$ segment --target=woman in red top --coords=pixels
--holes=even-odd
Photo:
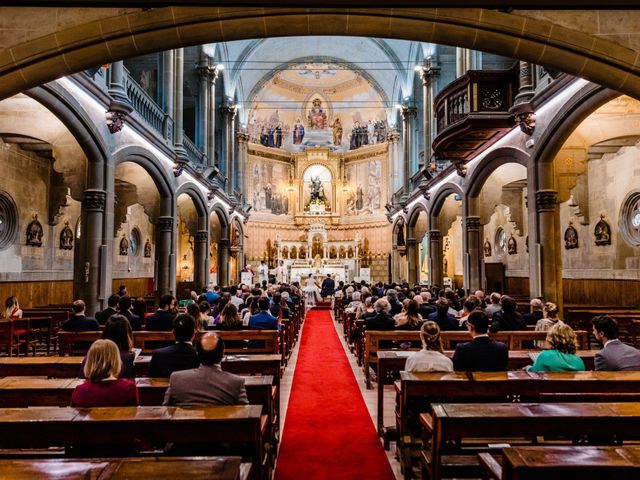
[[[22,318],[23,313],[19,306],[18,300],[16,296],[12,296],[7,298],[5,302],[4,318],[8,319],[13,318]]]
[[[106,339],[102,339],[94,342],[88,352],[84,369],[84,373],[87,380],[76,387],[72,395],[71,406],[81,408],[100,407],[139,406],[138,392],[134,381],[132,380],[118,378],[122,365],[119,349],[113,341]]]

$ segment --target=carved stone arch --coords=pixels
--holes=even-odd
[[[228,214],[225,210],[221,204],[217,203],[218,204],[214,204],[210,211],[210,215],[211,214],[215,213],[219,221],[221,228],[221,238],[229,238],[229,233],[230,225],[231,221]]]
[[[176,200],[181,194],[185,194],[189,196],[193,202],[198,216],[208,218],[208,214],[207,201],[204,195],[198,185],[194,183],[190,182],[185,182],[178,186],[177,191],[176,189],[175,194]]]
[[[422,203],[417,203],[410,212],[408,216],[407,225],[411,228],[415,227],[419,217],[420,213],[423,212],[428,216],[429,212],[426,206]]]
[[[511,147],[503,147],[492,151],[476,165],[470,175],[468,175],[465,189],[467,198],[475,197],[479,196],[481,191],[487,180],[496,169],[504,165],[511,163],[515,163],[527,167],[531,157],[525,152],[517,148]]]
[[[114,166],[127,162],[135,163],[142,167],[150,176],[153,180],[162,198],[175,198],[175,180],[173,174],[169,172],[151,152],[139,146],[126,146],[113,153]]]
[[[434,219],[437,218],[448,196],[452,194],[458,194],[462,200],[464,197],[464,192],[459,184],[449,182],[440,187],[437,192],[433,193],[430,202],[429,209],[430,219]]]

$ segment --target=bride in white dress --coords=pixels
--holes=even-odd
[[[315,280],[313,278],[311,273],[306,280],[306,284],[303,290],[305,293],[305,309],[307,310],[316,305],[316,302],[320,295],[320,289]]]

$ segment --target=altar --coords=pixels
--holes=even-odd
[[[309,227],[305,240],[295,241],[283,241],[276,235],[277,264],[284,269],[285,280],[290,282],[299,281],[302,285],[310,273],[315,279],[321,280],[329,274],[337,281],[349,282],[360,275],[360,249],[361,237],[357,232],[353,240],[329,240],[326,228],[323,224],[314,224]]]

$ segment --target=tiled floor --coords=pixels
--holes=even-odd
[[[342,325],[334,322],[335,328],[344,348],[361,392],[370,415],[372,423],[376,426],[377,390],[377,384],[374,383],[374,389],[366,390],[364,373],[362,367],[357,366],[357,360],[354,355],[350,352],[343,337]],[[287,367],[281,380],[281,408],[280,431],[281,437],[286,421],[286,415],[300,343],[298,340],[293,350]],[[395,399],[392,385],[385,386],[384,404],[385,420],[385,425],[393,425],[395,421],[394,415]],[[387,457],[397,480],[401,480],[400,464],[395,457],[395,445],[393,442],[389,451],[387,451]]]

